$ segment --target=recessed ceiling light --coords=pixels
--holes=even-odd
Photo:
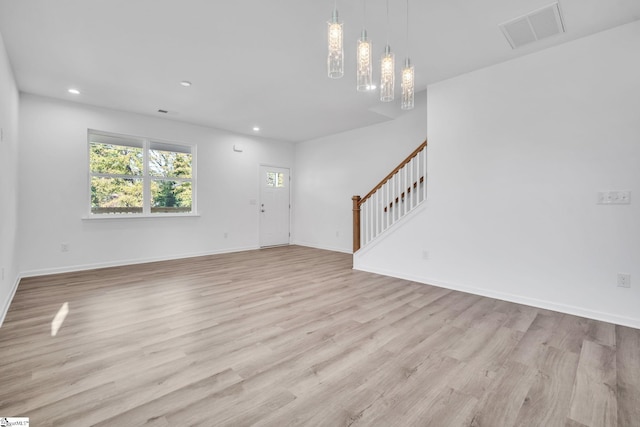
[[[79,90],[74,88],[70,88],[69,90],[68,88],[68,92],[75,95],[79,95],[80,93],[80,91]]]
[[[256,126],[255,126],[251,129],[255,132],[259,132],[260,131],[260,127]]]
[[[181,81],[180,84],[184,87],[189,87],[193,84],[191,82],[184,80],[186,81]]]

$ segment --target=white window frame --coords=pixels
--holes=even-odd
[[[85,219],[158,218],[199,216],[197,212],[197,146],[193,144],[163,140],[155,138],[141,137],[91,129],[87,130],[87,155],[86,159],[87,175],[87,204],[88,210]],[[91,205],[92,196],[91,189],[92,177],[132,178],[128,175],[93,173],[91,169],[90,159],[92,136],[107,138],[115,138],[123,140],[124,144],[115,142],[114,144],[127,146],[126,141],[133,147],[140,147],[143,151],[143,174],[134,178],[143,180],[143,200],[142,213],[121,213],[115,214],[111,213],[97,214],[92,212]],[[172,148],[181,148],[192,155],[192,171],[191,178],[170,177],[165,180],[184,182],[191,182],[192,195],[191,212],[180,213],[176,212],[167,213],[163,212],[151,213],[151,181],[156,180],[164,179],[151,175],[149,169],[149,150],[155,147],[168,151]]]

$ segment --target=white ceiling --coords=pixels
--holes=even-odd
[[[0,0],[0,30],[21,91],[116,109],[152,115],[249,134],[254,125],[260,125],[263,137],[295,142],[307,140],[392,119],[401,113],[399,106],[380,105],[375,95],[355,92],[354,61],[355,43],[363,24],[362,0],[337,0],[338,8],[345,25],[345,77],[337,81],[326,77],[326,23],[333,7],[333,0],[238,0],[225,2],[208,0]],[[410,55],[415,66],[418,91],[429,84],[629,22],[640,19],[640,0],[559,0],[567,33],[513,51],[497,25],[554,2],[550,0],[410,0]],[[406,0],[390,0],[390,43],[399,65],[405,57]],[[386,38],[385,0],[367,0],[367,28],[376,52],[381,52]],[[78,97],[66,92],[72,86],[83,91]],[[193,86],[185,89],[178,82],[189,79]],[[158,108],[170,111],[167,115],[157,113]]]

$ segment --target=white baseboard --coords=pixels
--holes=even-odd
[[[352,250],[343,248],[328,246],[315,244],[306,242],[299,241],[295,241],[290,244],[294,245],[301,246],[318,249],[344,253],[348,254],[352,254]]]
[[[2,327],[2,325],[8,312],[9,308],[14,297],[21,279],[21,275],[18,275],[8,298],[4,303],[2,307],[2,311],[0,313],[0,327]]]
[[[120,260],[98,263],[42,269],[27,271],[21,273],[21,278],[34,277],[53,274],[67,273],[113,267],[140,264],[189,258],[247,251],[260,249],[258,246],[251,246],[249,247],[242,247],[211,251],[196,253],[181,254],[169,256],[161,257],[145,258]]]
[[[419,283],[492,298],[549,310],[615,324],[640,329],[640,319],[624,317],[609,313],[601,312],[570,305],[556,303],[551,301],[543,300],[505,293],[469,286],[449,283],[425,278],[372,267],[359,265],[354,258],[354,269],[358,270],[406,280]]]

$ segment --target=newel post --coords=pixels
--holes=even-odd
[[[360,203],[361,197],[357,195],[352,197],[353,205],[353,251],[354,253],[360,249]]]

